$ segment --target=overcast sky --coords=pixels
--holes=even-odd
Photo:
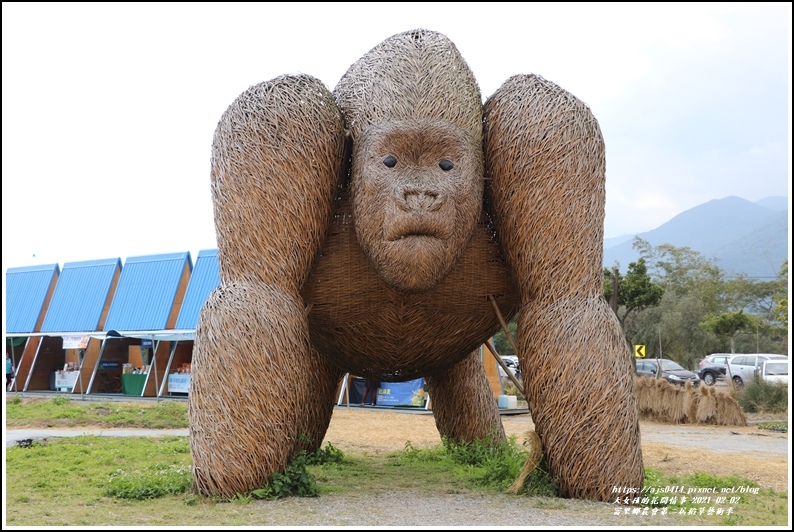
[[[190,251],[194,263],[199,250],[216,248],[210,189],[209,165],[212,134],[224,109],[247,87],[286,73],[307,73],[319,78],[331,90],[352,63],[383,39],[410,29],[425,28],[443,32],[455,43],[476,76],[485,99],[513,74],[535,73],[563,87],[588,104],[599,121],[606,141],[607,169],[606,237],[651,231],[683,211],[710,200],[735,195],[754,202],[770,196],[791,196],[791,3],[626,4],[512,3],[213,3],[47,4],[2,2],[2,112],[3,268]]]

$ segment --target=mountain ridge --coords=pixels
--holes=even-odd
[[[604,240],[604,267],[612,268],[617,262],[620,270],[625,272],[630,262],[635,262],[639,257],[639,253],[631,247],[635,236],[647,241],[654,247],[664,244],[680,247],[688,247],[710,259],[728,275],[744,275],[751,278],[771,280],[776,277],[784,260],[788,257],[789,227],[788,217],[789,213],[788,198],[783,196],[772,196],[754,202],[735,196],[729,196],[724,198],[711,200],[681,213],[655,229],[646,232],[609,238]]]

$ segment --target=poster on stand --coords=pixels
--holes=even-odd
[[[72,390],[77,382],[80,372],[78,371],[66,371],[60,370],[55,372],[55,389],[63,392]]]
[[[404,382],[382,382],[378,390],[377,399],[377,405],[382,406],[403,406],[424,407],[425,401],[424,378],[420,378]]]
[[[170,374],[168,377],[168,393],[188,393],[190,385],[190,374]]]

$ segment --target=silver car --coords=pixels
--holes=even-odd
[[[728,364],[728,370],[731,377],[736,385],[741,386],[748,382],[752,382],[756,377],[764,361],[771,360],[788,360],[787,355],[773,354],[768,354],[736,354],[729,359]]]

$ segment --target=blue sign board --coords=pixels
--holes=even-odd
[[[100,362],[100,368],[103,369],[117,369],[120,367],[120,363],[121,362],[112,360],[104,361],[104,360]]]
[[[404,382],[381,382],[378,390],[377,399],[377,405],[382,406],[408,406],[423,407],[425,403],[424,378],[420,378]]]

